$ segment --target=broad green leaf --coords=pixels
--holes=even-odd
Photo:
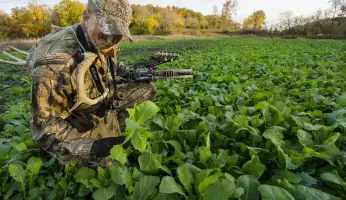
[[[329,152],[333,154],[340,154],[340,150],[336,147],[335,143],[336,143],[340,136],[340,133],[337,133],[335,134],[330,137],[325,141],[324,141],[322,145],[318,145],[320,146]]]
[[[137,124],[138,123],[133,120],[129,118],[128,117],[125,121],[126,125],[126,129],[129,130],[134,131],[138,129],[143,129],[143,127]]]
[[[175,133],[179,128],[182,123],[181,119],[176,115],[172,115],[168,116],[165,120],[165,128],[171,132],[171,133]]]
[[[240,187],[239,187],[235,189],[233,194],[232,197],[233,199],[237,199],[241,197],[244,193],[244,188]]]
[[[328,172],[326,172],[322,174],[321,175],[321,179],[324,181],[334,183],[343,187],[346,188],[346,182],[341,178],[337,172],[337,171],[333,170],[335,171],[332,171],[332,173]]]
[[[183,184],[184,188],[188,191],[191,196],[192,193],[192,186],[194,179],[195,175],[201,170],[195,166],[188,163],[186,163],[184,164],[179,166],[177,170],[179,181]]]
[[[262,109],[270,107],[270,104],[266,101],[261,101],[263,102],[259,102],[255,107],[257,109]]]
[[[40,200],[42,195],[39,187],[38,187],[31,189],[29,192],[29,198],[31,199]],[[9,199],[7,198],[5,197],[5,199]]]
[[[319,124],[315,125],[308,123],[304,122],[303,124],[304,124],[303,128],[306,130],[311,131],[316,131],[322,128],[324,126],[320,125],[317,125]]]
[[[179,164],[179,161],[182,162],[181,160],[183,160],[187,157],[186,156],[183,152],[182,154],[182,147],[180,143],[178,141],[174,140],[169,140],[171,141],[167,141],[166,143],[171,145],[173,146],[175,150],[173,155],[172,158],[173,160],[174,158],[174,162],[178,162]]]
[[[338,98],[337,101],[340,105],[340,106],[345,107],[346,107],[346,94],[344,94]]]
[[[137,167],[135,167],[132,174],[133,180],[137,181],[140,180],[144,175],[145,177],[145,174],[139,170],[138,171]]]
[[[200,161],[203,163],[207,162],[212,156],[212,154],[210,150],[210,149],[205,146],[200,147],[198,148]]]
[[[236,179],[231,175],[227,173],[223,174],[225,175],[226,180],[230,182],[229,184],[232,185],[234,185],[235,188],[235,183]]]
[[[254,128],[250,126],[246,126],[238,129],[237,130],[235,133],[236,136],[239,132],[244,131],[246,131],[250,133],[250,137],[251,135],[253,139],[251,139],[255,141],[253,142],[257,142],[262,141],[262,139],[257,130]]]
[[[232,155],[230,158],[230,166],[236,166],[238,161],[240,157],[240,155],[238,154],[234,154],[236,155]]]
[[[336,119],[339,119],[343,117],[346,113],[346,108],[345,110],[344,108],[339,110],[332,112],[334,113],[329,113],[325,116],[327,116],[327,120],[328,124],[332,125],[333,124],[338,120]]]
[[[317,180],[316,179],[312,177],[308,174],[304,172],[299,173],[298,174],[302,179],[301,184],[306,186],[311,187],[313,185],[317,184]]]
[[[165,165],[161,165],[160,168],[160,169],[170,175],[172,175],[172,173],[170,169],[166,166]]]
[[[260,196],[260,193],[258,189],[258,186],[260,186],[260,184],[256,177],[255,177],[251,175],[243,175],[238,178],[236,182],[236,186],[244,189],[244,194],[239,198],[242,200],[259,200]]]
[[[120,164],[123,165],[127,162],[127,154],[125,150],[122,146],[123,145],[116,145],[111,149],[109,158],[119,161]]]
[[[18,152],[22,152],[28,150],[27,145],[26,147],[25,143],[22,142],[14,146],[14,150],[15,148]]]
[[[314,149],[307,147],[306,146],[303,150],[303,152],[307,158],[308,156],[313,157],[314,157],[322,159],[329,162],[330,165],[334,165],[334,160],[333,156],[325,152],[320,153],[315,151]]]
[[[156,115],[153,119],[153,122],[157,125],[163,129],[165,129],[165,124],[164,117],[160,114]]]
[[[95,178],[94,178],[90,180],[90,183],[93,188],[97,188],[98,189],[103,188],[103,187],[100,180],[99,180]]]
[[[250,161],[246,162],[242,167],[242,169],[244,172],[245,173],[253,175],[258,178],[261,177],[265,170],[265,165],[262,164],[259,159],[258,156],[253,155]]]
[[[127,109],[130,115],[130,119],[131,119],[137,123],[138,125],[142,125],[142,124],[150,119],[156,115],[159,110],[159,109],[153,102],[149,101],[146,101],[142,103],[138,105],[138,104],[135,105],[133,109]]]
[[[10,174],[13,179],[22,184],[23,187],[25,184],[26,178],[25,173],[23,168],[20,164],[16,163],[12,163],[10,164],[8,169]]]
[[[52,189],[51,191],[50,189],[47,197],[46,200],[52,200],[56,199],[57,191],[56,189]]]
[[[268,154],[272,153],[271,152],[265,149],[261,148],[256,148],[248,146],[245,147],[249,150],[249,156],[251,157],[255,155],[255,156],[259,156],[258,155],[263,153],[264,155]]]
[[[284,137],[282,133],[282,132],[286,130],[285,128],[277,126],[275,126],[270,128],[263,133],[263,136],[267,139],[271,141],[274,145],[279,146],[283,143],[283,139]]]
[[[150,136],[151,138],[151,133],[149,132],[138,130],[132,135],[131,140],[131,142],[134,148],[139,151],[142,152],[146,149],[147,145],[147,140]]]
[[[160,185],[159,190],[162,193],[166,193],[170,194],[175,193],[182,194],[180,195],[186,196],[186,195],[182,187],[177,183],[176,182],[173,177],[168,176],[164,176],[166,177],[163,177]]]
[[[299,167],[295,165],[292,160],[290,156],[284,152],[285,151],[278,146],[277,148],[278,154],[278,162],[280,167],[286,169],[286,170],[288,169],[293,170],[298,168]]]
[[[207,162],[212,156],[212,154],[210,150],[210,133],[207,135],[205,135],[205,140],[206,146],[202,146],[198,148],[199,152],[200,161],[203,163]]]
[[[170,87],[168,90],[168,94],[169,94],[174,97],[178,97],[179,99],[180,94],[177,89],[178,88]]]
[[[89,181],[94,178],[96,177],[96,173],[93,169],[85,168],[80,168],[75,175],[76,182],[82,183],[83,184],[88,187],[89,185]]]
[[[258,188],[259,192],[260,191],[262,198],[262,200],[293,200],[295,199],[288,191],[283,188],[275,186],[267,185],[260,185]]]
[[[145,151],[138,159],[141,171],[145,172],[146,173],[153,174],[157,173],[160,169],[161,165],[161,159],[160,155],[153,153],[152,153],[149,151]]]
[[[195,99],[195,101],[189,103],[191,108],[191,111],[195,112],[197,110],[201,108],[201,103],[199,99],[197,99],[199,98]]]
[[[203,194],[207,191],[206,190],[209,186],[213,184],[217,181],[219,177],[223,176],[223,173],[219,172],[221,173],[218,173],[211,175],[207,177],[199,184],[198,189],[198,190],[200,194]]]
[[[96,200],[108,200],[112,198],[116,193],[116,187],[115,187],[111,185],[112,186],[110,186],[106,188],[101,188],[97,190],[93,193],[93,198]]]
[[[304,123],[310,123],[310,121],[308,117],[309,116],[291,116],[291,117],[296,123],[298,127],[303,128],[304,128]]]
[[[308,187],[300,185],[296,185],[292,188],[287,188],[287,189],[293,197],[297,200],[338,200],[338,198],[313,188]]]
[[[38,174],[43,164],[41,159],[36,157],[31,157],[27,162],[27,170],[30,170],[31,173],[35,175]]]
[[[98,179],[103,182],[105,183],[109,182],[109,175],[108,171],[100,167],[97,168],[98,174]]]
[[[160,193],[152,200],[179,200],[182,198],[178,198],[180,197],[176,194],[170,194]]]
[[[284,120],[283,115],[282,117],[281,111],[276,108],[276,107],[271,105],[269,108],[262,109],[263,114],[267,124],[274,125],[280,125]]]
[[[11,147],[8,145],[4,144],[0,144],[0,156],[3,155],[4,156],[10,152]],[[1,160],[1,156],[0,158]]]
[[[231,157],[229,156],[229,152],[223,149],[219,149],[219,153],[217,157],[215,158],[217,159],[213,159],[213,163],[215,167],[222,168],[226,166],[226,164],[230,162]]]
[[[254,117],[251,121],[251,125],[256,128],[258,128],[263,125],[264,121],[265,120],[261,119],[259,115],[256,115],[255,118]]]
[[[293,173],[289,171],[279,170],[273,170],[273,178],[283,180],[285,179],[291,183],[297,184],[301,182],[302,181],[302,177]]]
[[[240,114],[246,116],[248,115],[248,107],[239,105],[238,108]]]
[[[307,132],[303,130],[298,130],[297,135],[298,138],[301,145],[305,147],[307,147],[313,145],[314,143],[312,139],[312,136]]]
[[[5,196],[4,197],[5,200],[8,200],[18,188],[17,189],[18,185],[19,184],[11,184],[11,187],[9,188],[6,189],[8,189]],[[34,197],[39,195],[41,193],[33,193],[38,189],[33,188],[29,193],[30,198],[31,196],[35,196]],[[1,189],[5,189],[6,188],[1,188]],[[32,191],[34,192],[31,192]]]
[[[199,189],[198,188],[201,182],[205,180],[209,175],[213,173],[218,173],[222,171],[218,169],[205,169],[207,170],[202,170],[197,173],[194,181],[195,188]]]
[[[285,188],[287,190],[288,188],[292,188],[293,186],[294,185],[290,183],[287,179],[282,179],[284,180],[278,180],[272,184],[276,185],[275,184],[280,187]]]
[[[155,191],[156,186],[160,183],[160,178],[156,176],[144,176],[137,182],[136,183],[134,188],[133,199],[138,200],[147,200]]]
[[[234,192],[235,188],[235,187],[234,183],[233,185],[228,181],[224,179],[218,179],[212,186],[208,188],[203,199],[206,200],[227,200],[231,197]]]
[[[246,117],[246,116],[241,115],[237,115],[233,120],[234,123],[239,127],[243,127],[248,126],[249,123]]]
[[[109,169],[109,170],[111,174],[111,180],[115,183],[119,185],[125,185],[127,189],[132,190],[132,179],[131,175],[128,171],[128,169],[124,166],[120,167],[116,166],[111,166]]]

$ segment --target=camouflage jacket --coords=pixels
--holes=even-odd
[[[61,28],[54,31],[41,39],[39,43],[32,47],[28,60],[32,82],[31,111],[31,126],[33,133],[33,137],[37,144],[59,160],[60,164],[66,164],[73,161],[83,165],[98,164],[101,160],[90,155],[90,152],[93,142],[100,138],[115,137],[121,135],[121,130],[118,119],[119,115],[119,111],[108,109],[111,102],[114,91],[110,90],[106,98],[103,102],[92,106],[82,105],[78,107],[74,110],[70,110],[74,105],[77,100],[77,91],[76,72],[78,68],[75,56],[76,52],[81,48],[76,35],[76,29],[78,24],[65,28]],[[125,99],[122,103],[124,109],[131,106],[136,101],[140,99],[142,101],[147,99],[152,100],[155,93],[155,88],[151,85],[144,85],[122,86],[118,86],[118,90],[125,92]],[[103,85],[108,86],[112,80],[106,57],[100,54],[97,63],[95,64]],[[95,98],[101,95],[98,91],[96,85],[93,81],[90,71],[87,71],[84,81],[86,85],[86,91],[89,98]],[[111,57],[116,63],[118,50],[119,46],[115,45]],[[87,35],[85,34],[88,41],[90,42]],[[104,120],[107,115],[107,121]]]

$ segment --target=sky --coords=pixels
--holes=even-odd
[[[280,17],[280,13],[286,11],[291,10],[297,15],[302,15],[307,16],[312,14],[321,8],[324,9],[330,8],[329,0],[239,0],[239,8],[236,16],[233,16],[233,19],[238,22],[242,22],[245,18],[255,11],[258,10],[264,10],[267,16],[267,24],[274,24],[278,22]],[[211,14],[215,4],[221,11],[222,5],[226,0],[129,0],[131,4],[142,4],[140,5],[150,4],[164,6],[174,5],[178,7],[184,7],[203,13],[204,15]],[[0,9],[4,10],[6,13],[10,14],[13,7],[24,7],[28,4],[28,0],[0,0]],[[60,0],[37,0],[37,4],[47,4],[52,6],[58,3]],[[88,0],[79,0],[86,3]]]

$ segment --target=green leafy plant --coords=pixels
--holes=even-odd
[[[13,88],[10,93],[18,100],[6,108],[6,112],[0,115],[0,179],[1,183],[0,194],[1,199],[132,199],[177,200],[218,199],[222,200],[235,199],[248,200],[297,199],[346,199],[345,165],[346,161],[345,146],[346,120],[346,84],[343,70],[345,63],[343,48],[345,41],[327,40],[282,40],[260,39],[191,39],[185,40],[125,43],[119,57],[123,61],[130,64],[136,60],[146,57],[142,52],[152,53],[164,47],[168,50],[178,52],[182,55],[179,60],[165,64],[163,68],[193,68],[196,73],[193,80],[168,80],[155,83],[159,92],[154,102],[143,102],[128,110],[130,115],[126,120],[126,130],[124,134],[130,146],[120,145],[114,146],[109,157],[113,164],[111,167],[94,169],[84,168],[77,169],[73,163],[62,167],[54,159],[34,145],[29,126],[29,112],[28,89]],[[11,85],[28,87],[26,82],[17,81],[17,75],[2,73],[0,77],[2,83],[7,82]],[[9,92],[9,87],[0,86],[1,91]]]

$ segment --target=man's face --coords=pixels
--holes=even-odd
[[[87,11],[83,13],[83,21],[85,25],[86,30],[92,42],[99,51],[104,54],[111,50],[115,44],[117,44],[122,40],[123,36],[117,35],[108,35],[104,34],[101,32],[99,22],[98,22],[95,14]]]

